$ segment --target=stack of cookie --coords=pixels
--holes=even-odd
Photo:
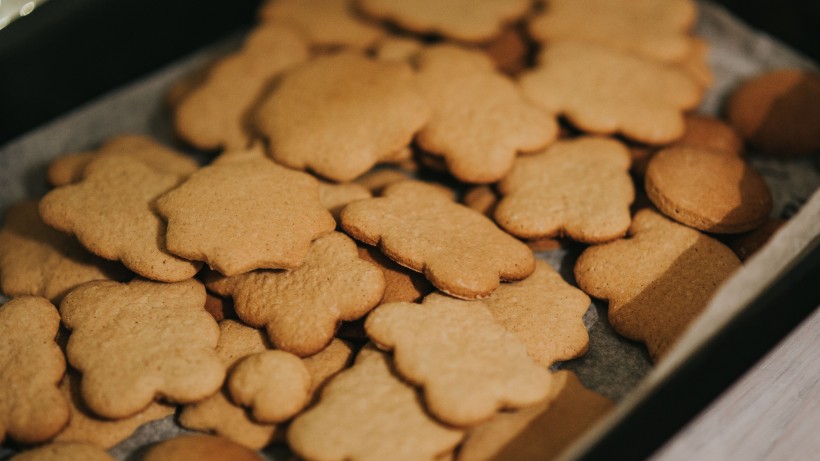
[[[590,342],[583,320],[592,296],[609,302],[609,323],[624,337],[645,344],[652,361],[660,360],[741,261],[717,236],[740,235],[757,246],[777,227],[768,222],[773,203],[765,182],[741,156],[744,140],[722,120],[691,113],[714,78],[706,62],[706,43],[690,34],[697,13],[692,0],[550,0],[545,6],[526,0],[269,0],[240,49],[175,85],[167,96],[177,135],[187,147],[214,155],[207,165],[145,136],[121,135],[93,151],[62,156],[50,165],[47,178],[54,187],[44,198],[11,207],[0,235],[0,289],[14,299],[0,308],[0,437],[25,446],[55,442],[21,455],[18,459],[108,459],[103,452],[128,437],[141,424],[173,414],[181,427],[218,435],[181,437],[153,448],[144,459],[259,459],[253,451],[280,441],[305,460],[378,459],[545,459],[555,456],[614,405],[609,399],[587,389],[561,364],[584,355]],[[537,255],[561,247],[585,248],[567,281]]]

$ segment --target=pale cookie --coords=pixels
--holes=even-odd
[[[60,306],[63,323],[71,331],[66,350],[70,364],[82,373],[81,390],[83,400],[91,411],[100,416],[111,418],[129,417],[142,410],[159,398],[178,403],[186,403],[200,400],[216,392],[224,380],[225,368],[214,351],[219,337],[219,328],[211,316],[204,310],[205,290],[201,283],[193,279],[172,284],[164,284],[137,279],[127,284],[112,282],[91,282],[74,290],[65,297]]]
[[[310,393],[314,397],[332,377],[350,365],[355,351],[353,347],[349,342],[336,338],[334,338],[328,346],[318,353],[303,359],[303,362],[307,369],[311,377]]]
[[[483,215],[450,200],[433,187],[413,181],[406,181],[387,187],[382,197],[358,201],[348,205],[342,213],[342,227],[352,236],[369,245],[378,245],[383,254],[402,265],[423,274],[437,288],[452,295],[468,299],[486,297],[499,286],[501,281],[520,280],[534,271],[534,258],[527,246],[501,230]]]
[[[677,69],[598,45],[573,42],[557,42],[541,51],[538,67],[522,76],[520,84],[525,94],[541,107],[553,113],[565,116],[571,124],[583,131],[600,134],[622,134],[630,139],[650,144],[664,144],[673,141],[682,135],[684,127],[682,112],[697,106],[701,98],[701,90],[697,84]]]
[[[204,81],[189,93],[174,110],[174,125],[177,133],[185,141],[200,149],[211,150],[222,148],[246,148],[253,136],[249,126],[249,113],[274,78],[287,69],[307,60],[309,55],[307,43],[292,29],[277,24],[262,24],[252,30],[240,50],[222,59],[210,69]]]
[[[121,261],[123,265],[144,277],[162,282],[174,282],[189,279],[200,269],[201,263],[186,260],[171,254],[166,249],[164,223],[152,208],[153,200],[177,186],[182,180],[177,174],[159,172],[136,160],[128,158],[107,157],[96,159],[86,167],[83,179],[78,183],[55,188],[40,201],[40,215],[45,223],[63,232],[75,235],[82,245],[94,254],[110,260]]]
[[[102,449],[93,445],[82,443],[78,443],[59,442],[45,445],[23,452],[10,458],[9,461],[115,461],[112,457]]]
[[[359,247],[359,257],[376,265],[383,271],[385,279],[385,291],[380,303],[385,303],[398,301],[413,302],[432,292],[433,288],[429,281],[420,274],[396,263],[385,256],[381,252],[378,248],[370,247]]]
[[[693,229],[676,223],[649,209],[645,209],[634,215],[629,238],[589,248],[582,253],[574,268],[575,276],[580,288],[591,296],[609,301],[608,318],[615,331],[627,338],[645,343],[653,361],[657,361],[666,353],[694,319],[705,307],[714,292],[722,282],[741,266],[740,262],[731,250],[719,242]]]
[[[274,160],[292,168],[312,171],[323,177],[336,181],[350,181],[364,173],[381,160],[392,158],[396,152],[409,144],[413,136],[429,119],[430,110],[425,101],[413,86],[413,72],[407,63],[375,61],[353,51],[320,57],[287,73],[267,98],[261,102],[255,118],[257,128],[269,139],[269,153]]]
[[[479,43],[489,41],[500,34],[504,25],[523,17],[529,10],[532,3],[528,0],[419,0],[410,2],[403,0],[358,0],[358,4],[363,12],[378,19],[385,20],[409,31],[422,34],[434,34],[464,42]]]
[[[50,439],[67,424],[69,416],[68,405],[58,386],[66,368],[66,362],[62,352],[55,340],[60,324],[60,316],[54,306],[47,299],[36,297],[20,297],[0,306],[0,394],[0,442],[7,437],[24,444],[38,443]]]
[[[208,287],[219,294],[233,297],[236,314],[247,324],[257,327],[265,327],[269,337],[276,348],[304,357],[320,352],[331,340],[339,322],[355,320],[365,315],[381,301],[385,287],[384,275],[378,267],[359,258],[357,248],[354,241],[342,233],[334,232],[314,241],[303,265],[297,269],[286,271],[255,271],[232,277],[216,278],[208,282]]]
[[[282,431],[276,424],[261,424],[252,419],[245,410],[231,401],[224,388],[218,392],[203,400],[183,407],[179,415],[179,422],[184,428],[214,433],[253,449],[260,449],[282,436]],[[219,323],[220,335],[216,350],[218,356],[229,370],[239,360],[252,354],[263,352],[272,348],[264,332],[233,320],[225,320]]]
[[[88,281],[113,279],[124,280],[128,277],[128,272],[119,265],[99,258],[89,253],[72,237],[48,227],[39,217],[38,202],[26,201],[11,206],[6,212],[4,225],[0,233],[0,291],[9,296],[41,296],[58,303],[68,291]]]
[[[371,193],[366,187],[356,183],[341,183],[337,184],[319,181],[319,195],[321,204],[329,211],[338,223],[340,215],[343,208],[348,204],[354,201],[373,197]]]
[[[111,419],[101,418],[92,413],[86,406],[82,399],[80,387],[80,375],[70,369],[63,378],[60,388],[69,404],[70,417],[68,425],[52,440],[56,442],[72,442],[87,443],[105,449],[109,449],[131,436],[142,424],[152,421],[162,419],[175,413],[175,406],[158,402],[153,403],[146,408],[132,416],[121,419]]]
[[[369,315],[365,325],[368,336],[376,345],[393,351],[397,371],[406,379],[422,388],[427,409],[438,419],[454,426],[472,426],[487,420],[498,410],[520,408],[536,404],[548,397],[552,383],[551,374],[529,357],[527,350],[515,334],[498,324],[485,304],[480,301],[462,301],[436,292],[425,297],[423,304],[407,303],[382,304]]]
[[[184,435],[174,438],[165,440],[149,448],[140,461],[265,461],[260,455],[248,448],[225,438],[208,435],[198,434],[194,435]]]
[[[226,381],[227,389],[233,402],[249,409],[255,420],[264,423],[277,423],[286,421],[301,411],[308,402],[310,395],[311,377],[306,367],[300,358],[292,354],[277,349],[254,354],[243,358],[234,365]]]
[[[449,172],[459,180],[470,183],[493,183],[503,178],[509,171],[517,154],[541,149],[556,139],[559,130],[555,118],[526,100],[515,83],[495,70],[493,62],[481,52],[449,45],[440,45],[423,50],[417,58],[418,73],[417,86],[432,107],[432,116],[416,137],[417,144],[427,152],[444,157]]]
[[[702,38],[693,36],[690,40],[691,44],[689,53],[676,65],[703,88],[708,88],[712,87],[715,81],[715,75],[711,68],[708,60],[709,50],[709,42]]]
[[[384,33],[381,28],[361,18],[353,9],[353,0],[267,0],[259,9],[259,18],[264,21],[272,21],[286,24],[296,29],[304,35],[313,47],[337,47],[341,46],[357,48],[366,48],[380,38]]]
[[[551,0],[543,12],[531,21],[529,31],[535,39],[549,46],[561,41],[570,40],[596,44],[624,52],[634,53],[649,59],[665,62],[675,62],[684,60],[689,55],[692,44],[688,32],[696,21],[697,9],[692,0],[629,0],[625,1],[603,0]]]
[[[586,352],[589,344],[589,336],[583,322],[583,317],[590,305],[590,298],[580,290],[565,282],[555,270],[543,260],[537,260],[535,272],[524,280],[502,285],[489,297],[482,301],[490,310],[498,323],[508,330],[515,333],[527,349],[530,356],[538,363],[547,368],[557,362],[578,358]]]
[[[393,373],[388,356],[369,346],[360,352],[353,367],[339,374],[324,387],[317,405],[296,418],[290,426],[287,436],[290,448],[300,457],[312,461],[354,460],[363,461],[391,460],[396,461],[435,460],[439,454],[447,453],[455,447],[462,437],[462,432],[445,426],[432,419],[426,414],[415,389]]]
[[[502,197],[495,209],[494,216],[497,223],[511,234],[521,238],[566,237],[585,243],[600,243],[624,236],[630,224],[630,205],[634,199],[634,188],[629,174],[630,154],[622,144],[612,139],[592,137],[582,137],[558,142],[541,153],[517,158],[513,171],[496,186]]]
[[[770,192],[763,177],[741,158],[701,149],[682,147],[673,147],[662,150],[652,157],[647,168],[645,186],[648,196],[661,212],[679,222],[698,229],[714,233],[739,233],[754,229],[766,221],[772,209],[772,200]]]
[[[306,174],[284,168],[265,158],[241,158],[230,161],[225,161],[201,169],[176,189],[160,197],[156,203],[157,210],[168,222],[166,240],[169,251],[187,259],[204,261],[225,275],[236,275],[258,268],[295,268],[303,264],[312,240],[333,230],[335,222],[330,214],[319,202],[318,181]]]
[[[53,186],[61,186],[81,181],[85,167],[93,160],[100,157],[129,157],[144,163],[157,171],[186,176],[197,170],[199,166],[193,158],[163,145],[151,138],[143,135],[126,134],[113,137],[106,141],[100,148],[95,151],[63,155],[53,160],[49,165],[47,172],[47,180]]]
[[[554,374],[555,383],[550,401],[533,407],[510,413],[499,413],[487,422],[471,430],[468,434],[459,452],[458,461],[482,461],[497,460],[514,461],[555,459],[570,445],[595,423],[609,413],[614,407],[614,402],[584,387],[575,374],[565,369]]]
[[[727,100],[725,109],[730,122],[752,147],[765,153],[782,156],[800,156],[820,150],[820,126],[817,122],[820,118],[820,72],[794,69],[784,69],[767,72],[746,80],[733,91]]]

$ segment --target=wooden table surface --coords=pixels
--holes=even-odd
[[[750,370],[649,459],[653,461],[735,460],[799,461],[820,460],[820,306],[813,313]]]

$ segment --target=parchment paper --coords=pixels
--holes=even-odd
[[[49,161],[61,154],[94,148],[113,135],[123,133],[140,133],[149,134],[169,144],[173,144],[170,119],[162,103],[164,94],[173,82],[219,55],[238,47],[243,34],[239,33],[218,44],[202,50],[138,81],[104,96],[0,148],[0,212],[23,198],[40,197],[46,192],[45,170]],[[683,360],[703,336],[688,337],[653,371],[644,347],[614,334],[606,319],[606,303],[593,302],[584,319],[590,334],[590,351],[582,358],[555,366],[575,371],[585,385],[606,396],[622,402],[617,412],[591,432],[582,443],[589,442],[601,431],[615,423],[662,376]],[[769,69],[784,67],[813,68],[813,64],[773,39],[746,26],[719,7],[701,2],[701,12],[695,33],[708,39],[711,45],[709,60],[717,78],[715,84],[703,101],[701,112],[716,115],[726,95],[740,80]],[[792,220],[762,252],[732,278],[718,294],[702,321],[712,324],[708,331],[712,332],[742,306],[744,300],[766,285],[760,281],[772,277],[812,239],[820,233],[820,194],[805,211],[815,215]],[[817,155],[791,162],[750,154],[750,160],[765,177],[773,193],[774,215],[789,218],[808,201],[810,196],[820,185],[820,167]],[[136,460],[147,445],[184,432],[170,417],[143,426],[131,437],[109,452],[119,460]],[[559,250],[539,254],[573,284],[572,268],[583,247],[576,245]],[[263,454],[270,459],[286,459],[286,452],[272,447]],[[11,450],[0,448],[0,460],[10,455]]]

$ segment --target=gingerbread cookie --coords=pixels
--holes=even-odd
[[[247,148],[252,135],[248,125],[249,112],[274,78],[287,69],[308,59],[308,47],[304,40],[292,29],[277,24],[262,24],[253,29],[240,50],[222,59],[209,70],[205,79],[183,99],[174,112],[174,123],[176,131],[182,139],[200,149],[211,150],[222,148]]]
[[[525,31],[520,24],[515,24],[504,29],[498,36],[488,43],[483,44],[479,47],[493,62],[497,70],[508,75],[517,75],[529,66],[529,59],[533,44],[529,40]]]
[[[775,218],[771,218],[758,228],[745,233],[734,236],[729,240],[728,244],[737,255],[741,261],[745,261],[762,248],[787,221]]]
[[[682,112],[697,106],[701,98],[701,88],[681,71],[649,60],[591,43],[557,42],[541,51],[538,67],[520,77],[520,84],[525,94],[537,104],[552,113],[563,115],[572,124],[583,131],[600,134],[621,134],[633,140],[650,144],[666,144],[682,136],[684,127]]]
[[[58,303],[68,291],[86,282],[96,280],[125,280],[128,276],[128,272],[118,264],[106,261],[89,253],[72,237],[54,230],[43,223],[40,217],[37,202],[25,201],[11,206],[6,213],[4,226],[0,233],[0,291],[9,296],[41,296]]]
[[[319,181],[319,194],[321,203],[332,215],[338,223],[340,215],[343,208],[349,203],[358,200],[372,197],[371,193],[368,189],[361,185],[356,183],[341,183],[337,184]]]
[[[127,284],[112,282],[90,282],[74,290],[65,297],[60,306],[63,323],[71,332],[67,346],[67,357],[72,366],[82,373],[81,390],[83,400],[91,411],[100,416],[111,418],[128,417],[144,409],[158,398],[182,404],[203,399],[218,390],[225,376],[225,368],[214,351],[219,335],[219,328],[211,316],[204,310],[205,288],[196,280],[165,284],[137,279]]]
[[[746,80],[733,91],[727,100],[725,109],[730,122],[752,147],[765,153],[782,156],[796,156],[811,153],[820,150],[820,128],[817,123],[820,118],[820,76],[817,72],[795,69],[782,69],[764,73]]]
[[[60,322],[60,316],[54,306],[47,299],[36,297],[20,297],[0,306],[0,395],[0,442],[7,437],[19,442],[29,444],[48,440],[56,434],[67,424],[69,416],[68,404],[57,387],[66,369],[66,363],[62,351],[55,341]]]
[[[371,247],[359,247],[359,257],[376,265],[383,271],[385,279],[385,291],[381,301],[383,303],[399,301],[413,302],[419,299],[433,291],[432,285],[420,274],[396,263],[385,256],[377,248]]]
[[[677,221],[695,228],[714,233],[738,233],[754,229],[767,220],[772,208],[772,198],[765,180],[741,158],[702,149],[683,147],[673,147],[659,151],[650,161],[646,171],[645,189],[652,202],[666,215]]]
[[[461,201],[467,207],[479,212],[488,217],[492,217],[499,199],[498,195],[493,187],[486,185],[472,186],[463,196]]]
[[[353,347],[349,342],[336,338],[334,338],[328,346],[318,353],[303,359],[303,362],[311,377],[310,393],[312,397],[334,376],[342,370],[347,368],[352,360],[355,351]]]
[[[315,241],[311,247],[304,264],[299,268],[288,271],[256,271],[232,277],[217,278],[208,282],[208,287],[221,295],[230,295],[234,300],[236,314],[247,324],[258,327],[265,327],[272,342],[277,348],[304,357],[319,352],[331,341],[339,321],[357,319],[365,315],[380,302],[384,292],[384,276],[378,267],[359,258],[355,243],[342,233],[334,232]]]
[[[649,59],[665,62],[676,62],[684,60],[689,54],[692,44],[687,32],[695,23],[697,15],[696,4],[690,0],[668,0],[660,2],[653,0],[636,0],[616,2],[608,0],[551,0],[543,12],[531,21],[529,31],[535,39],[550,46],[562,41],[576,41],[596,44],[624,52],[633,53]]]
[[[250,449],[225,438],[208,435],[196,434],[198,435],[184,435],[163,441],[150,447],[141,459],[143,461],[263,461],[262,457]]]
[[[381,20],[385,20],[402,28],[420,34],[434,34],[464,42],[482,43],[491,40],[500,34],[505,24],[510,23],[524,16],[530,10],[531,2],[527,0],[450,0],[446,1],[430,0],[418,0],[411,2],[400,0],[358,0],[358,4],[364,13]]]
[[[264,423],[279,423],[289,419],[301,411],[308,401],[310,395],[311,379],[309,372],[300,358],[292,354],[278,350],[270,350],[247,356],[239,360],[233,367],[226,382],[227,388],[233,402],[250,409],[254,420]]]
[[[47,172],[47,179],[50,184],[57,187],[77,182],[81,180],[86,166],[92,161],[101,157],[129,157],[142,162],[160,172],[176,174],[180,176],[187,176],[197,170],[199,166],[193,158],[165,146],[151,138],[143,135],[126,134],[113,137],[108,140],[96,151],[86,152],[64,155],[56,158],[49,165]]]
[[[179,423],[185,428],[213,433],[253,449],[260,449],[282,436],[282,430],[276,424],[264,424],[253,420],[244,408],[233,403],[229,398],[224,388],[203,400],[183,407],[179,415]],[[265,351],[272,348],[263,332],[233,320],[225,320],[219,323],[220,335],[216,351],[226,368],[231,369],[235,363],[244,357]]]
[[[538,259],[534,273],[524,280],[502,285],[489,297],[482,301],[490,310],[498,323],[508,330],[514,332],[526,347],[530,356],[538,363],[547,368],[558,362],[576,358],[586,353],[589,343],[589,336],[583,322],[583,317],[590,305],[590,298],[580,290],[566,283],[556,271],[544,261]]]
[[[442,156],[449,172],[459,180],[470,183],[493,183],[504,177],[510,170],[517,153],[534,151],[546,146],[557,137],[558,127],[554,117],[528,102],[513,81],[495,70],[492,61],[480,52],[451,45],[441,45],[425,49],[417,58],[418,72],[417,85],[432,108],[432,116],[416,137],[417,144],[428,153]]]
[[[203,168],[176,189],[160,197],[156,202],[156,209],[168,222],[166,238],[168,250],[175,254],[188,259],[207,262],[211,267],[226,275],[236,275],[257,268],[295,268],[302,264],[312,240],[333,230],[335,222],[330,214],[319,202],[318,182],[309,175],[282,167],[267,159],[247,155]]]
[[[430,413],[443,422],[462,427],[476,425],[491,417],[496,411],[506,408],[521,408],[538,403],[547,397],[551,386],[551,374],[528,356],[527,349],[515,334],[498,324],[487,306],[480,301],[463,301],[438,293],[426,296],[422,304],[408,303],[383,304],[369,315],[365,325],[368,336],[378,346],[393,351],[397,371],[405,378],[423,389],[425,402]]]
[[[75,235],[88,250],[106,259],[120,261],[127,267],[143,277],[164,282],[174,282],[189,279],[199,270],[202,264],[177,257],[167,251],[165,243],[165,229],[162,221],[152,208],[153,200],[176,186],[182,180],[178,175],[159,172],[136,160],[125,157],[103,157],[95,160],[86,167],[83,180],[78,183],[60,187],[49,192],[40,202],[40,215],[45,223],[61,231]]]
[[[413,72],[407,63],[376,61],[354,52],[344,52],[337,54],[322,56],[287,73],[267,98],[261,102],[255,118],[256,126],[269,140],[269,153],[275,161],[296,169],[308,169],[323,177],[336,181],[351,181],[367,171],[380,160],[392,158],[397,151],[409,144],[413,136],[429,119],[430,109],[422,97],[413,86]]]
[[[685,130],[683,136],[676,141],[673,145],[691,147],[709,150],[735,156],[740,156],[743,149],[743,140],[735,130],[729,125],[723,121],[717,118],[700,114],[689,114],[685,116]]]
[[[305,36],[310,44],[315,47],[340,47],[366,48],[380,38],[384,33],[379,27],[364,20],[355,13],[352,0],[267,0],[259,9],[260,20],[277,22],[286,24],[296,29]]]
[[[370,191],[372,195],[380,195],[386,187],[394,183],[407,180],[413,178],[414,172],[403,168],[387,167],[378,167],[369,171],[356,179],[355,183],[361,185]]]
[[[132,416],[120,419],[108,419],[99,417],[91,412],[86,406],[82,399],[80,387],[80,374],[70,369],[63,378],[60,388],[69,404],[70,419],[68,425],[52,439],[56,442],[67,442],[88,443],[104,449],[109,449],[131,436],[142,424],[152,421],[161,419],[174,414],[176,407],[172,405],[159,402],[154,402],[144,409]]]
[[[599,243],[623,236],[630,224],[630,205],[634,199],[634,189],[629,175],[630,155],[624,145],[612,139],[593,137],[581,137],[560,141],[541,153],[518,158],[512,171],[496,186],[502,197],[495,209],[494,216],[500,226],[515,236],[529,239],[563,236],[585,243]]]
[[[534,271],[534,257],[526,246],[502,231],[483,215],[450,200],[433,187],[415,181],[406,181],[387,187],[382,197],[358,201],[348,205],[342,213],[342,227],[352,236],[369,245],[378,245],[384,254],[405,267],[422,273],[437,288],[449,294],[467,299],[485,297],[498,287],[501,281],[520,280]]]
[[[318,404],[293,420],[287,435],[289,446],[300,457],[314,461],[325,461],[346,459],[367,461],[372,460],[434,460],[439,454],[447,453],[457,445],[462,436],[462,432],[445,426],[432,419],[426,414],[415,389],[393,374],[388,356],[369,345],[360,352],[353,367],[339,374],[324,387]]]
[[[588,248],[581,254],[574,268],[575,276],[580,288],[591,296],[609,300],[608,318],[615,331],[627,338],[645,343],[654,362],[659,360],[671,347],[691,322],[706,306],[712,295],[722,282],[740,267],[740,262],[731,250],[719,242],[693,229],[676,223],[649,209],[643,209],[636,214],[631,225],[629,238]]]
[[[79,443],[57,442],[59,443],[52,443],[29,450],[12,457],[8,461],[114,461],[114,458],[109,455],[102,449],[93,445],[83,443]]]
[[[459,452],[458,461],[521,460],[548,460],[555,459],[571,444],[596,422],[608,414],[614,407],[614,403],[601,395],[587,389],[581,384],[576,375],[566,369],[554,374],[555,383],[550,401],[533,407],[510,413],[499,413],[487,422],[471,430],[468,434]]]

